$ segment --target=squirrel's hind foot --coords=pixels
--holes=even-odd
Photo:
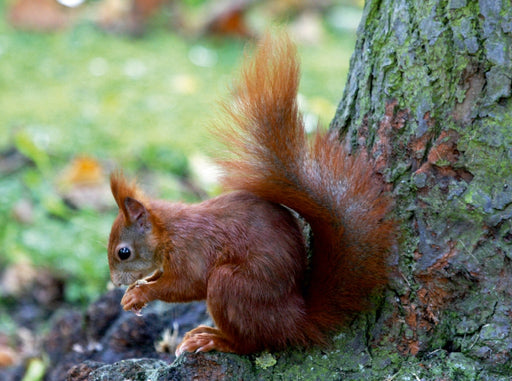
[[[185,334],[183,341],[179,345],[176,350],[176,356],[179,357],[184,352],[206,352],[214,350],[222,352],[234,352],[232,346],[219,329],[202,325]]]

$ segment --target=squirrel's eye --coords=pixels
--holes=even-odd
[[[129,258],[131,254],[131,253],[130,249],[126,247],[123,247],[118,250],[118,255],[121,260],[125,260]]]

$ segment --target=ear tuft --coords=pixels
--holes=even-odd
[[[112,193],[115,200],[119,208],[124,215],[127,221],[131,221],[130,214],[126,206],[126,201],[129,197],[134,200],[138,199],[143,202],[144,197],[136,185],[135,181],[130,182],[126,179],[121,171],[118,170],[111,173],[110,178],[110,184]],[[140,201],[138,203],[142,205]]]

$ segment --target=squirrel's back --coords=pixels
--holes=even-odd
[[[260,43],[254,57],[245,63],[240,81],[233,90],[234,103],[224,106],[231,129],[223,125],[219,130],[232,155],[220,163],[224,170],[223,185],[228,189],[248,191],[274,203],[282,204],[296,211],[310,224],[312,231],[312,246],[311,271],[305,295],[308,330],[313,343],[323,344],[328,341],[328,334],[340,326],[352,313],[364,310],[369,304],[369,295],[387,282],[388,274],[387,258],[395,242],[395,223],[386,217],[391,207],[391,199],[382,192],[382,185],[376,181],[372,163],[365,154],[351,155],[346,151],[335,133],[317,133],[311,142],[307,136],[297,102],[297,95],[300,71],[295,47],[287,37],[274,38],[267,36]]]

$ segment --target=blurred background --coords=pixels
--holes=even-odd
[[[109,281],[106,247],[111,224],[117,212],[108,187],[108,175],[111,170],[122,167],[128,176],[135,177],[150,196],[195,202],[219,193],[212,162],[217,146],[208,133],[208,125],[219,113],[218,100],[228,98],[231,79],[236,78],[245,46],[270,27],[278,25],[286,29],[298,44],[302,70],[299,100],[309,130],[328,125],[341,98],[364,0],[180,0],[0,0],[0,367],[15,363],[29,350],[31,340],[45,330],[49,317],[62,306],[82,308],[107,290]]]

